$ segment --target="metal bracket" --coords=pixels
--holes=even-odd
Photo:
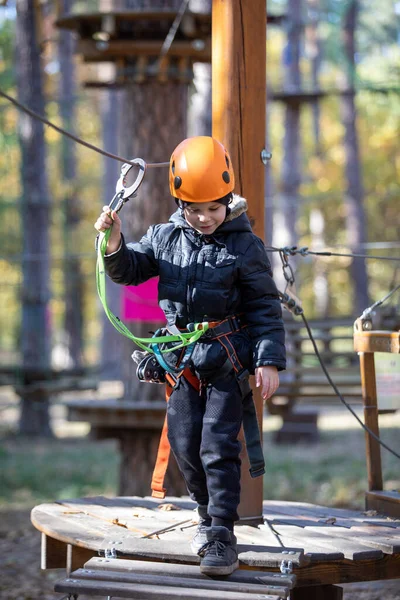
[[[283,574],[288,575],[292,573],[293,571],[293,563],[291,560],[283,559],[280,566],[280,572]]]

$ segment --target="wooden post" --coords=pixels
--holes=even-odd
[[[249,203],[249,213],[254,232],[264,239],[264,179],[265,167],[261,159],[261,153],[265,146],[266,98],[266,0],[213,0],[212,17],[212,135],[226,145],[231,156],[236,178],[236,192],[245,196]]]
[[[261,153],[265,146],[266,98],[266,0],[213,0],[212,11],[212,135],[225,144],[230,153],[235,173],[236,183],[235,191],[245,197],[249,204],[249,215],[254,231],[259,237],[264,238],[264,165],[261,159]],[[242,496],[239,512],[241,519],[258,519],[262,514],[263,478],[251,479],[248,470],[247,456],[242,456]],[[261,396],[255,393],[258,418],[261,424],[263,410]]]
[[[359,354],[360,362],[362,390],[364,409],[364,415],[365,425],[379,438],[378,411],[375,374],[374,354],[369,352],[365,353],[361,352]],[[366,449],[368,480],[368,490],[382,490],[383,486],[381,462],[380,444],[366,431]]]

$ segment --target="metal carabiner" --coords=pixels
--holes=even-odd
[[[121,194],[121,199],[125,202],[136,195],[137,191],[141,184],[143,180],[146,171],[147,165],[143,159],[139,158],[135,158],[129,163],[124,163],[121,168],[121,173],[116,185],[116,194]],[[127,176],[131,168],[132,168],[136,165],[139,166],[139,171],[136,179],[133,184],[127,187]]]

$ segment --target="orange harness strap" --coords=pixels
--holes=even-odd
[[[170,453],[170,446],[168,437],[167,414],[165,418],[161,435],[157,454],[156,463],[153,472],[151,484],[152,497],[164,499],[167,491],[164,487],[164,480],[168,465]],[[191,370],[187,367],[180,376],[185,378],[198,392],[200,388],[200,380],[193,374]],[[175,382],[166,372],[166,402],[168,402],[174,388]]]

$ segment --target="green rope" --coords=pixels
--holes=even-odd
[[[111,227],[105,232],[100,233],[97,252],[96,275],[96,281],[98,294],[105,312],[108,318],[117,331],[129,339],[142,349],[149,352],[154,353],[151,344],[179,343],[170,348],[161,350],[162,353],[167,353],[190,345],[196,342],[206,332],[209,327],[208,322],[196,323],[192,332],[183,332],[178,335],[170,335],[147,338],[140,338],[133,335],[133,334],[117,316],[112,313],[107,304],[106,295],[106,277],[104,257],[111,232]]]

